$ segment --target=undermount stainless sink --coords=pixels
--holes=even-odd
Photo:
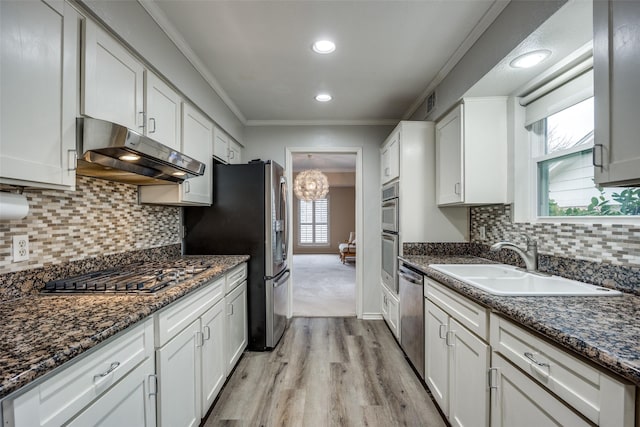
[[[541,275],[520,270],[513,266],[500,264],[431,264],[430,267],[434,269],[494,295],[509,296],[619,296],[622,292],[556,276]]]

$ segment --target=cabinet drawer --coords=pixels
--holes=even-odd
[[[634,417],[635,386],[621,382],[520,327],[501,317],[491,313],[491,324],[490,341],[493,349],[532,377],[546,389],[558,396],[597,425],[616,426],[632,426]]]
[[[247,276],[247,263],[243,263],[232,270],[226,275],[226,282],[225,295],[230,293],[233,290],[245,280]]]
[[[488,310],[484,307],[466,298],[447,288],[443,285],[425,276],[425,297],[432,301],[472,332],[484,340],[488,342],[488,321],[489,317]]]
[[[203,288],[177,301],[155,315],[155,346],[160,347],[167,343],[170,339],[176,335],[199,317],[208,309],[224,297],[225,278],[221,277],[207,285]]]
[[[123,335],[104,345],[97,348],[93,353],[70,366],[50,379],[13,400],[2,402],[5,419],[10,421],[7,425],[24,426],[59,426],[66,422],[96,398],[104,393],[141,363],[153,355],[153,322],[150,318]]]

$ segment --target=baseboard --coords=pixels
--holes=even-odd
[[[362,318],[362,320],[383,320],[382,314],[380,313],[363,313]]]

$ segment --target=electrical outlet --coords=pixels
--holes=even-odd
[[[481,240],[485,240],[486,238],[486,230],[485,226],[480,226],[479,229],[480,238]]]
[[[29,259],[29,242],[28,235],[17,235],[13,237],[13,262],[25,261]]]

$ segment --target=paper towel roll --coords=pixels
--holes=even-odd
[[[22,219],[27,216],[29,209],[28,201],[24,195],[4,192],[0,192],[0,220],[9,220]]]

